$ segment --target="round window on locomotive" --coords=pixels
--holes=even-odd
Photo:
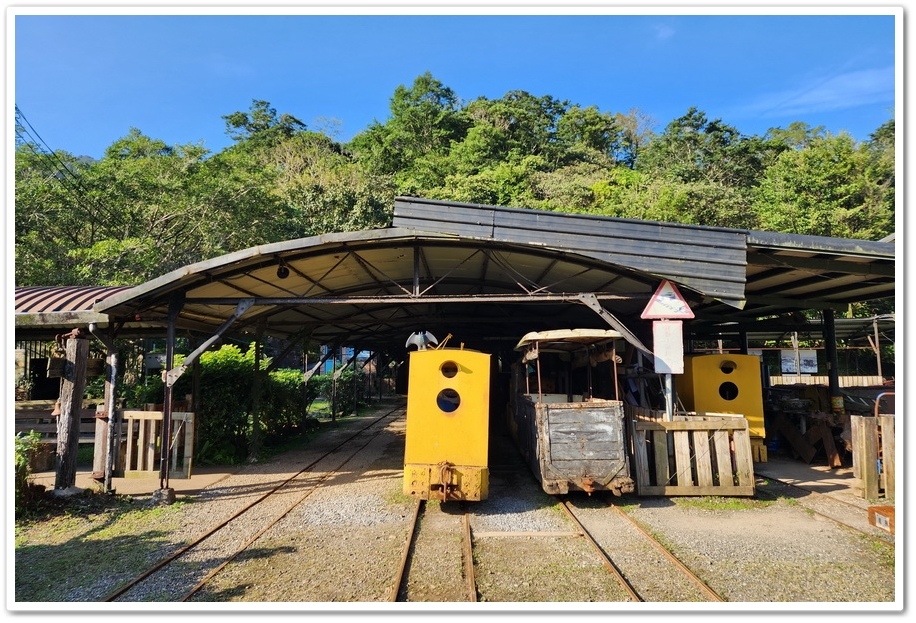
[[[441,411],[448,413],[452,413],[457,410],[460,404],[460,396],[456,390],[447,388],[440,391],[436,398],[437,405]]]
[[[738,395],[739,391],[738,386],[731,382],[725,382],[720,385],[719,390],[719,395],[725,400],[731,401],[736,399]]]
[[[737,365],[734,361],[726,360],[720,363],[720,370],[725,374],[730,374],[737,369]]]
[[[440,367],[440,371],[444,377],[449,378],[454,378],[457,374],[459,369],[457,364],[453,361],[447,361],[442,363]]]

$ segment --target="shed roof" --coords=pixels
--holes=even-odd
[[[237,336],[262,333],[283,338],[306,337],[319,343],[351,345],[366,349],[402,347],[408,334],[423,330],[480,347],[483,341],[504,340],[510,349],[528,331],[564,328],[609,328],[593,307],[596,301],[638,333],[647,324],[638,318],[662,278],[676,283],[696,315],[691,327],[786,316],[803,309],[844,309],[849,303],[895,296],[893,243],[776,234],[488,206],[402,197],[395,201],[393,228],[331,234],[255,247],[193,264],[132,288],[85,289],[77,296],[52,299],[67,288],[48,289],[44,300],[35,289],[16,288],[16,339],[27,339],[25,333],[73,328],[82,320],[118,327],[122,333],[165,327],[171,304],[182,304],[175,323],[181,331],[211,335],[238,312],[230,331]]]

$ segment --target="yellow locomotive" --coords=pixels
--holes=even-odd
[[[407,343],[417,345],[419,350],[409,351],[407,402],[407,426],[404,463],[403,493],[421,499],[476,501],[486,499],[489,485],[488,458],[489,397],[490,385],[490,355],[470,349],[444,347],[448,337],[436,348],[426,348],[436,339],[426,332],[419,339],[415,333]]]

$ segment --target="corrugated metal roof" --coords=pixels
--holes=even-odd
[[[17,340],[45,340],[58,333],[68,331],[76,327],[87,327],[91,322],[102,328],[108,327],[109,316],[94,310],[95,305],[124,292],[131,290],[131,286],[29,286],[14,288],[14,312]],[[153,325],[129,322],[126,328],[131,331],[154,331],[161,334],[161,324]]]
[[[122,292],[129,290],[131,286],[110,287],[92,286],[32,287],[15,287],[15,314],[92,311],[95,304]]]
[[[745,294],[746,233],[741,230],[552,212],[401,197],[395,200],[393,226],[522,244],[530,244],[568,251],[676,281],[706,295],[739,305]]]

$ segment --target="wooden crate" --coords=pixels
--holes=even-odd
[[[895,513],[895,506],[870,506],[868,509],[868,518],[869,524],[889,532],[895,535],[895,527],[894,523]]]
[[[755,489],[751,443],[747,420],[740,415],[707,413],[675,416],[674,421],[663,421],[663,413],[627,406],[633,449],[635,478],[638,495],[683,496],[753,496]]]
[[[163,411],[118,410],[118,415],[125,428],[126,448],[124,459],[124,478],[160,476],[162,432],[164,415]],[[194,412],[172,412],[171,431],[168,437],[171,445],[169,474],[175,478],[190,478],[192,465],[194,434]]]

